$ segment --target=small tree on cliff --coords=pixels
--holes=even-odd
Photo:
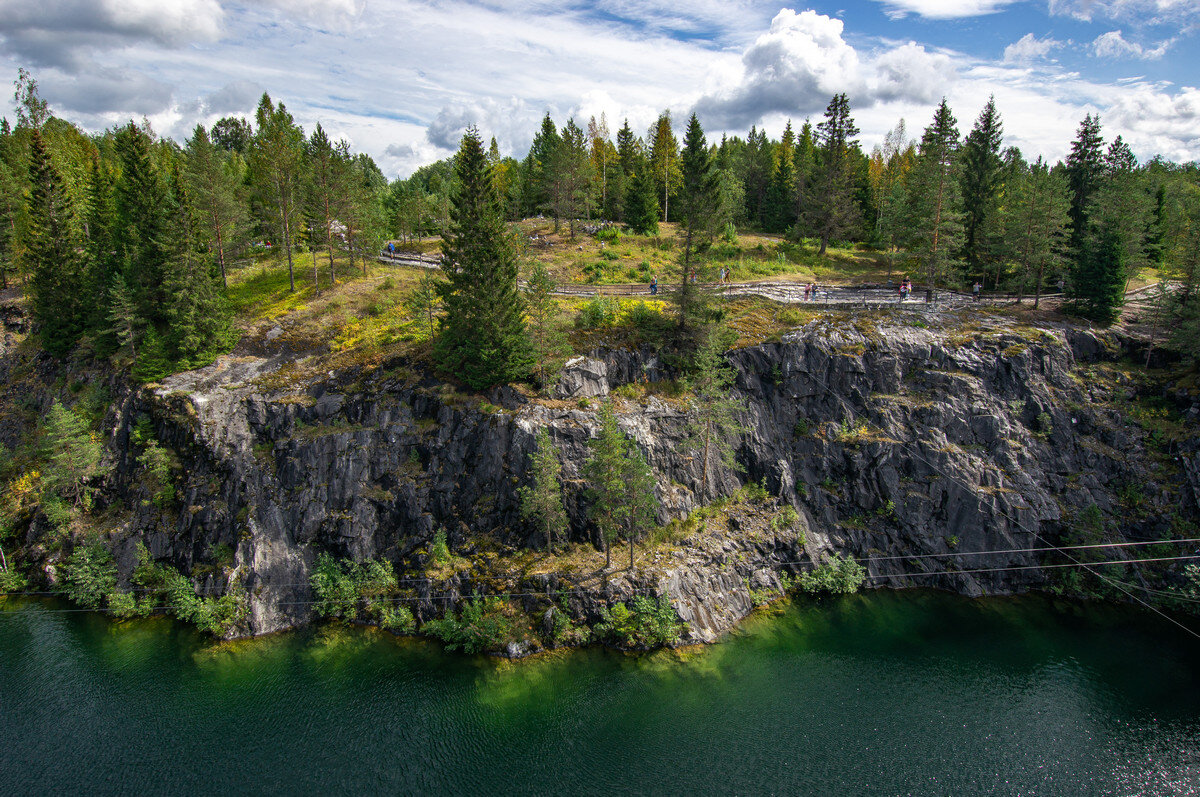
[[[710,463],[714,458],[731,470],[742,470],[735,458],[736,448],[728,437],[743,434],[746,428],[736,419],[746,408],[745,402],[732,396],[731,391],[736,374],[724,359],[716,329],[709,329],[695,356],[694,371],[688,380],[693,393],[693,404],[688,427],[689,437],[683,447],[699,452],[701,462],[701,481],[699,493],[702,498],[709,485]]]
[[[606,555],[606,570],[611,564],[611,544],[623,536],[630,545],[630,570],[633,566],[634,543],[644,528],[654,522],[657,501],[653,475],[639,449],[620,429],[610,401],[605,401],[598,413],[600,428],[596,437],[588,441],[591,454],[584,467],[584,473],[590,485],[589,493],[593,501],[589,514],[600,532]]]
[[[546,535],[547,551],[552,551],[554,533],[567,528],[568,520],[562,499],[561,476],[561,464],[547,430],[543,428],[537,432],[535,449],[530,455],[531,485],[520,488],[521,513],[524,518],[535,520],[537,527]]]
[[[445,314],[434,352],[440,365],[475,390],[526,377],[531,365],[523,321],[523,304],[517,283],[518,268],[514,245],[505,228],[486,157],[478,132],[472,127],[465,134],[454,164],[459,187],[453,199],[451,222],[443,241],[442,266],[446,279],[439,289],[445,304]]]

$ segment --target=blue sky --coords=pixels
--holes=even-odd
[[[777,135],[787,119],[818,118],[832,93],[847,92],[867,150],[903,117],[910,137],[918,138],[940,97],[947,97],[964,132],[993,93],[1006,127],[1006,140],[1031,156],[1062,157],[1084,113],[1100,113],[1107,136],[1123,135],[1143,159],[1159,154],[1174,160],[1200,159],[1200,0],[847,0],[801,4],[700,0],[685,5],[661,0],[526,0],[0,0],[0,60],[13,78],[19,65],[32,69],[54,111],[95,130],[145,115],[160,133],[182,139],[194,124],[229,114],[250,114],[263,90],[283,101],[306,129],[320,121],[332,134],[371,154],[390,177],[449,154],[466,124],[476,124],[508,153],[522,156],[542,115],[549,110],[558,122],[605,114],[613,133],[625,117],[641,133],[664,108],[681,118],[696,110],[712,138],[726,132],[744,135],[753,123]]]

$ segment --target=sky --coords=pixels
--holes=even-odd
[[[545,112],[561,125],[572,115],[582,124],[603,113],[614,136],[624,119],[642,136],[662,110],[669,110],[681,129],[688,115],[697,113],[711,141],[725,133],[744,136],[753,124],[778,137],[787,121],[818,121],[833,94],[846,92],[864,149],[870,150],[903,118],[909,137],[917,140],[944,96],[967,133],[989,96],[994,96],[1005,127],[1005,146],[1017,145],[1027,157],[1063,158],[1084,114],[1099,114],[1106,139],[1122,135],[1142,161],[1157,155],[1176,161],[1200,160],[1200,0],[832,0],[790,5],[754,0],[524,0],[0,0],[0,70],[15,80],[19,66],[31,70],[53,112],[92,132],[145,116],[157,132],[183,142],[196,123],[252,113],[264,91],[283,103],[307,131],[319,122],[329,134],[372,156],[390,179],[451,154],[468,124],[497,139],[502,153],[522,158]]]

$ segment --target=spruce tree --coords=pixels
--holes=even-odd
[[[74,210],[59,174],[52,161],[39,129],[34,129],[31,136],[29,162],[29,196],[27,202],[22,255],[25,269],[31,278],[32,310],[45,347],[50,353],[61,356],[71,348],[85,329],[88,302],[84,265],[75,231]]]
[[[1072,313],[1104,325],[1111,325],[1120,316],[1120,308],[1123,303],[1126,278],[1125,248],[1119,230],[1110,225],[1094,231],[1086,243],[1084,253],[1075,266],[1066,309]]]
[[[7,289],[9,285],[9,275],[14,273],[16,268],[17,234],[17,219],[23,207],[20,185],[7,163],[0,159],[0,289]]]
[[[830,240],[848,232],[861,222],[859,207],[855,199],[855,177],[853,152],[857,146],[856,137],[859,131],[850,116],[849,104],[845,94],[838,94],[833,97],[826,110],[824,120],[817,125],[818,162],[805,197],[805,223],[820,239],[819,254],[824,255]]]
[[[680,231],[684,238],[684,249],[679,271],[680,283],[675,295],[678,308],[678,322],[681,333],[686,333],[702,319],[703,313],[699,286],[691,281],[690,274],[695,269],[694,254],[697,247],[711,238],[718,207],[718,183],[705,137],[697,117],[694,113],[689,120],[681,161],[681,190],[678,203]]]
[[[1008,226],[1011,234],[1014,255],[1021,267],[1022,278],[1019,284],[1022,292],[1028,281],[1032,281],[1035,296],[1034,307],[1038,307],[1048,270],[1051,276],[1057,274],[1062,265],[1067,245],[1069,225],[1069,195],[1065,179],[1061,173],[1053,171],[1040,159],[1022,171],[1012,187]]]
[[[562,497],[561,473],[562,466],[547,429],[543,427],[536,433],[534,450],[530,456],[530,468],[531,484],[520,489],[521,517],[534,520],[539,531],[545,535],[547,552],[552,551],[555,534],[565,534],[569,524]]]
[[[172,193],[166,233],[171,246],[171,256],[165,266],[164,287],[167,298],[164,304],[165,328],[164,333],[172,358],[186,367],[195,367],[213,359],[220,349],[231,345],[237,338],[230,328],[228,314],[217,287],[189,193],[180,173],[176,170],[171,176]]]
[[[649,173],[649,166],[643,163],[634,166],[632,177],[629,181],[625,202],[625,223],[635,233],[646,235],[656,235],[658,230],[659,211],[656,188],[653,179]]]
[[[1103,171],[1103,142],[1099,117],[1088,114],[1080,125],[1066,162],[1071,198],[1070,214],[1072,222],[1071,247],[1076,258],[1081,259],[1088,232],[1088,215],[1094,193]]]
[[[984,278],[998,254],[1000,232],[999,205],[1004,172],[1000,153],[1003,131],[1001,120],[991,96],[964,142],[961,154],[960,175],[964,214],[963,235],[963,258],[967,274],[972,278]],[[999,287],[999,273],[995,286]]]
[[[160,320],[168,298],[164,286],[166,264],[171,255],[168,246],[168,214],[172,201],[166,184],[154,162],[149,134],[131,122],[117,132],[114,143],[121,169],[115,192],[117,222],[114,237],[122,274],[138,305],[139,314],[146,319]]]
[[[785,141],[775,148],[774,165],[768,184],[765,200],[765,229],[769,232],[781,233],[789,230],[794,225],[794,177],[792,148]]]
[[[407,297],[405,303],[409,312],[424,325],[430,342],[435,339],[436,327],[436,320],[441,316],[442,300],[440,292],[441,281],[435,274],[427,273],[420,277]]]
[[[916,160],[908,180],[908,206],[906,210],[909,247],[924,265],[928,287],[935,289],[940,278],[948,272],[961,245],[962,233],[962,217],[957,170],[958,162],[959,136],[955,118],[944,98],[935,113],[934,119],[924,132]]]
[[[94,328],[103,328],[107,319],[106,304],[101,298],[106,294],[114,277],[120,275],[121,263],[116,251],[116,230],[117,218],[115,200],[115,183],[109,164],[101,162],[97,153],[88,162],[87,181],[87,206],[84,225],[85,233],[84,249],[87,265],[89,294],[97,298],[92,307],[88,324]]]
[[[464,136],[454,163],[458,186],[453,198],[450,224],[442,245],[442,268],[447,281],[440,287],[445,306],[445,315],[434,351],[440,366],[475,390],[527,377],[531,365],[523,322],[523,304],[517,284],[517,261],[513,243],[504,224],[478,132],[472,126]]]

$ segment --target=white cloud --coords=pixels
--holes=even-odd
[[[1200,5],[1193,0],[1050,0],[1049,7],[1051,15],[1068,16],[1083,21],[1091,21],[1099,19],[1128,20],[1141,24],[1200,23]]]
[[[1012,4],[1022,0],[875,0],[886,5],[888,16],[897,19],[913,14],[929,19],[949,19],[980,16],[995,13]]]
[[[1143,60],[1156,60],[1162,57],[1174,43],[1175,39],[1169,39],[1162,42],[1156,47],[1148,48],[1124,38],[1121,30],[1114,30],[1098,36],[1092,43],[1091,48],[1094,56],[1102,58],[1122,58],[1126,57]]]
[[[1028,33],[1016,42],[1006,46],[1003,55],[1004,63],[1026,63],[1045,58],[1051,51],[1063,47],[1065,43],[1047,36],[1039,39],[1032,33]]]

